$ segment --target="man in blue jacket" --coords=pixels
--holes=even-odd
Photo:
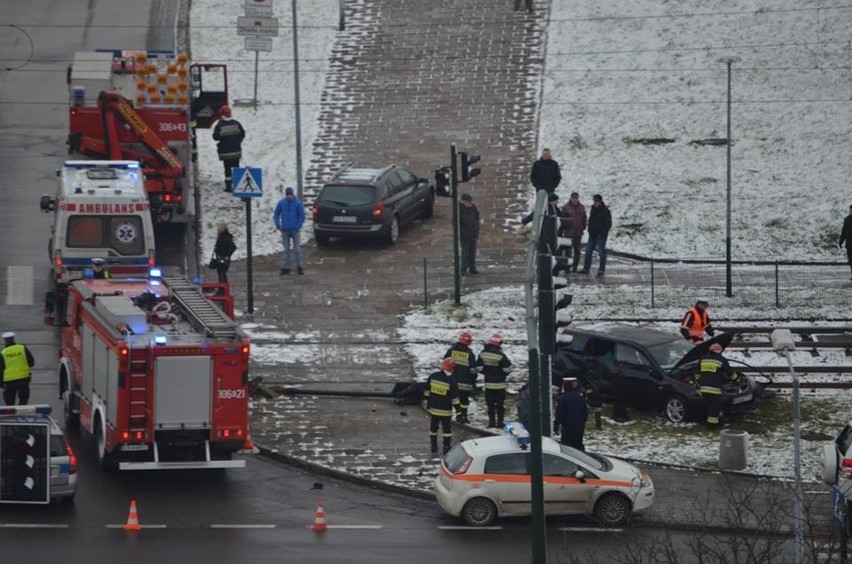
[[[284,265],[280,272],[281,275],[288,275],[290,271],[290,252],[291,240],[295,255],[295,259],[298,275],[304,275],[301,251],[300,232],[305,219],[305,211],[301,202],[296,198],[292,187],[287,187],[285,191],[285,197],[279,201],[274,211],[274,221],[276,229],[281,232],[284,249]]]

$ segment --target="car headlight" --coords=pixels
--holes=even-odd
[[[640,476],[640,486],[644,488],[648,488],[652,487],[652,482],[648,474],[644,472],[642,472]]]

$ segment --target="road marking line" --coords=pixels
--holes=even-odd
[[[276,524],[210,524],[209,527],[213,529],[272,529],[276,528]]]
[[[612,533],[623,532],[623,529],[619,528],[607,528],[585,527],[559,527],[556,529],[560,531],[575,532],[589,532]]]
[[[502,526],[486,526],[482,527],[468,526],[462,526],[438,526],[437,528],[440,530],[502,530]]]
[[[350,529],[354,530],[363,529],[378,530],[384,527],[380,525],[326,525],[326,529]],[[309,529],[313,528],[313,524],[305,527]]]
[[[829,490],[805,490],[804,493],[807,494],[829,494],[832,492]]]
[[[0,523],[0,528],[15,529],[13,528],[30,529],[65,529],[69,528],[69,524],[50,524],[28,523]]]
[[[32,306],[34,303],[33,291],[34,283],[34,268],[31,266],[7,266],[7,278],[6,301],[6,305],[25,305]]]
[[[166,529],[168,525],[164,524],[146,524],[141,526],[142,529]],[[111,529],[123,529],[127,524],[108,524],[104,528]]]

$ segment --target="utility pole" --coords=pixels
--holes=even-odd
[[[295,139],[296,164],[296,175],[297,195],[299,200],[303,201],[302,156],[300,101],[299,66],[298,43],[297,6],[297,0],[292,0],[292,24],[293,46],[294,82]]]
[[[451,196],[453,231],[453,249],[454,271],[454,301],[457,306],[461,304],[461,274],[459,248],[460,231],[459,225],[458,178],[457,151],[456,145],[452,143],[450,152],[451,160]]]
[[[726,153],[726,238],[725,242],[726,250],[726,297],[732,297],[732,261],[731,238],[731,208],[732,188],[731,165],[732,130],[731,107],[731,88],[732,84],[731,75],[732,64],[742,61],[737,57],[725,57],[718,60],[727,65],[727,124]]]

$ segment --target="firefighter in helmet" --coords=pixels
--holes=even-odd
[[[706,424],[708,429],[719,428],[722,402],[722,388],[725,383],[736,379],[728,361],[722,354],[723,348],[718,342],[710,345],[708,353],[699,360],[699,391],[704,399],[707,407],[707,415]]]
[[[232,192],[232,168],[239,167],[241,156],[241,144],[245,136],[245,131],[241,123],[232,118],[231,107],[223,106],[220,110],[220,118],[216,124],[212,135],[217,144],[218,155],[223,164],[225,177],[225,192]]]
[[[0,374],[2,378],[0,386],[3,390],[3,396],[5,404],[10,406],[15,405],[17,395],[18,405],[26,405],[29,399],[31,374],[30,370],[34,363],[33,355],[25,345],[15,343],[15,332],[4,332],[2,336],[4,343],[4,347],[0,353]]]
[[[450,347],[445,354],[443,358],[452,358],[455,366],[453,373],[458,387],[459,395],[459,403],[457,409],[456,421],[460,423],[467,423],[470,397],[473,393],[476,382],[476,377],[479,367],[477,358],[470,347],[473,337],[470,331],[464,330],[459,336],[457,342]]]
[[[494,333],[489,339],[479,357],[479,362],[484,378],[485,397],[487,406],[489,422],[488,426],[502,428],[504,424],[504,405],[507,387],[507,377],[512,369],[512,363],[502,349],[503,338],[500,333]]]
[[[431,417],[430,422],[430,443],[432,455],[437,455],[438,449],[437,437],[439,424],[441,426],[443,435],[443,452],[446,453],[451,448],[452,430],[451,420],[454,407],[458,406],[459,401],[458,394],[458,388],[453,373],[456,366],[452,358],[444,358],[441,363],[441,369],[431,374],[428,378],[424,394],[427,399],[427,410]]]
[[[684,338],[690,341],[694,344],[699,344],[703,342],[705,333],[712,337],[715,331],[711,324],[707,309],[710,301],[706,298],[698,298],[694,306],[689,309],[685,315],[681,324],[680,331]]]

